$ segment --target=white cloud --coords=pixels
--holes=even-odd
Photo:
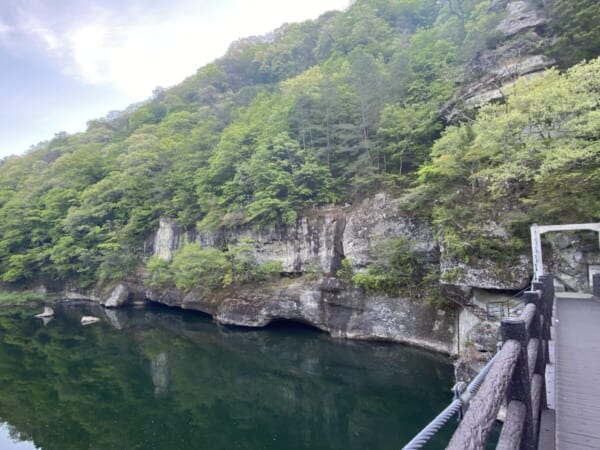
[[[18,31],[26,35],[29,35],[39,40],[47,51],[54,52],[58,51],[64,46],[58,33],[52,30],[52,28],[45,24],[42,19],[24,9],[19,9],[19,16]]]
[[[0,39],[4,37],[4,36],[8,36],[13,30],[13,28],[0,21]]]
[[[14,28],[0,21],[0,45],[4,46],[9,48],[14,46],[14,42],[13,38]]]
[[[20,31],[29,35],[41,43],[45,51],[61,65],[63,72],[91,84],[112,84],[132,99],[146,98],[156,86],[169,86],[177,83],[203,65],[223,54],[229,44],[235,39],[254,34],[263,34],[286,22],[303,20],[316,17],[327,10],[344,8],[349,0],[309,0],[289,2],[268,0],[242,1],[221,1],[212,5],[206,3],[189,0],[154,15],[138,8],[137,13],[124,17],[121,10],[112,11],[104,7],[92,6],[86,17],[81,17],[76,21],[51,24],[27,11],[21,11]],[[0,22],[0,38],[11,29],[4,30]]]

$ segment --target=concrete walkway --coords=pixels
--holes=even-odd
[[[555,355],[556,359],[555,375],[556,379],[555,401],[556,413],[556,449],[561,450],[600,449],[600,300],[586,294],[576,294],[556,293]]]

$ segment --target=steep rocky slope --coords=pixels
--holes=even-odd
[[[497,43],[477,53],[471,62],[466,65],[464,72],[463,86],[456,95],[453,106],[446,111],[445,115],[448,120],[463,118],[465,111],[505,97],[507,91],[518,78],[535,76],[557,63],[554,59],[546,54],[552,40],[547,28],[548,20],[543,3],[519,0],[503,0],[494,2],[489,7],[489,12],[496,12],[502,14],[502,20],[495,26]]]

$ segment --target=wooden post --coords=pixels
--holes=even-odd
[[[529,331],[529,336],[533,338],[541,338],[541,313],[540,309],[541,303],[541,297],[537,291],[528,291],[524,293],[524,300],[526,304],[532,304],[536,306],[534,317],[530,326]]]
[[[446,449],[447,450],[485,450],[488,435],[493,426],[503,401],[504,395],[513,375],[520,355],[521,345],[516,340],[510,340],[505,342],[489,372],[485,378],[479,391],[471,400],[470,405]]]
[[[547,362],[549,359],[549,355],[548,342],[551,338],[550,331],[554,292],[553,287],[551,293],[548,288],[548,279],[549,275],[546,274],[541,276],[539,281],[532,283],[532,289],[541,291],[541,296],[539,301],[539,305],[541,317],[541,328],[544,353]]]
[[[540,312],[542,316],[542,335],[544,339],[549,340],[550,338],[550,331],[549,314],[547,306],[548,302],[548,294],[546,288],[546,283],[542,280],[544,280],[545,275],[542,275],[540,280],[532,283],[532,290],[537,290],[541,291],[540,306]]]
[[[512,340],[517,340],[520,344],[520,350],[516,365],[507,389],[506,398],[507,405],[514,400],[522,402],[525,406],[526,410],[521,442],[519,450],[535,450],[537,446],[532,412],[531,385],[528,362],[528,349],[529,338],[525,320],[513,318],[508,318],[501,321],[501,328],[503,341]]]
[[[543,337],[542,297],[540,296],[538,290],[534,292],[530,291],[524,293],[524,298],[527,304],[534,304],[536,308],[534,316],[529,329],[529,338],[538,340],[538,345],[537,356],[533,364],[534,368],[530,367],[530,372],[533,368],[533,374],[538,374],[542,376],[542,388],[539,409],[547,409],[547,402],[545,388],[545,370],[548,359],[548,353],[547,344]],[[534,418],[539,415],[539,411],[533,411]]]

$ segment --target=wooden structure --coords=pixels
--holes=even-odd
[[[497,449],[537,450],[541,413],[546,407],[545,368],[548,361],[548,345],[554,297],[553,281],[551,275],[540,275],[538,280],[532,284],[532,290],[524,293],[526,305],[520,317],[503,319],[501,323],[503,345],[483,383],[479,391],[472,399],[468,409],[453,436],[447,448],[451,450],[481,450],[485,448],[488,436],[502,404],[506,401],[507,407],[506,418],[499,439]]]

